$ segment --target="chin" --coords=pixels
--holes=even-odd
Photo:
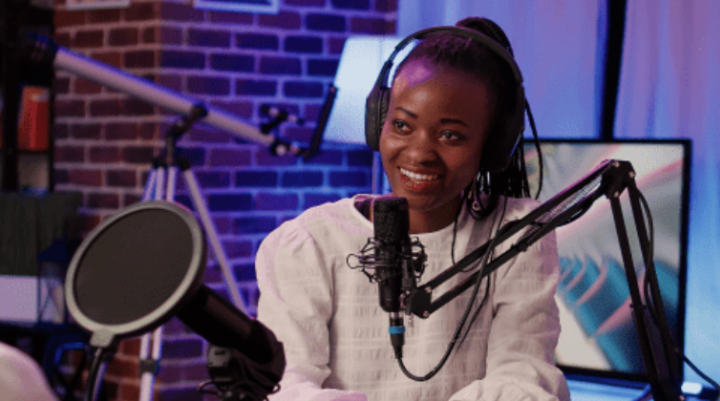
[[[395,193],[396,196],[400,196],[406,198],[408,201],[408,205],[409,209],[416,211],[424,212],[428,212],[441,207],[444,205],[448,204],[448,202],[444,202],[436,198],[429,198],[426,196],[416,194],[408,193]]]

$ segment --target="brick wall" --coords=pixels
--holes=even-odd
[[[282,0],[278,15],[217,12],[194,9],[189,1],[132,0],[131,8],[116,10],[67,11],[63,0],[58,0],[55,39],[60,45],[235,114],[256,126],[268,119],[260,113],[260,105],[274,105],[309,120],[304,126],[285,122],[278,134],[286,139],[305,142],[310,138],[328,87],[333,80],[345,38],[358,34],[394,34],[396,27],[397,0]],[[364,146],[323,143],[323,152],[312,160],[271,156],[263,146],[233,140],[232,135],[198,123],[179,143],[183,154],[190,159],[246,304],[252,314],[258,297],[253,267],[256,247],[271,230],[311,206],[361,192],[370,192],[372,155]],[[58,191],[81,191],[84,195],[83,213],[86,231],[93,229],[103,217],[140,200],[151,161],[164,148],[163,133],[176,118],[161,109],[62,71],[56,79],[55,170]],[[205,363],[206,343],[173,318],[164,328],[163,358],[156,388],[156,400],[201,399],[194,388],[207,378]],[[139,339],[125,340],[107,371],[105,385],[110,400],[137,400],[139,396],[138,355]],[[207,268],[206,283],[219,292],[226,292],[220,270],[212,257]],[[179,182],[178,202],[192,206],[183,182]]]

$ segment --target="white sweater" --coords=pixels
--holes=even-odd
[[[439,373],[427,382],[414,382],[402,373],[394,356],[388,333],[388,316],[379,306],[377,284],[369,282],[365,275],[349,268],[346,261],[349,254],[358,254],[373,233],[373,225],[356,208],[354,204],[367,196],[360,195],[309,209],[297,218],[283,224],[266,238],[258,251],[256,266],[260,295],[257,318],[273,331],[284,346],[287,364],[279,392],[270,397],[270,401],[306,401],[353,400],[387,401],[568,400],[569,394],[564,377],[554,364],[554,353],[560,328],[554,295],[559,278],[558,259],[554,233],[547,236],[491,274],[491,287],[488,300],[462,346],[455,350]],[[445,352],[469,299],[470,289],[426,319],[415,317],[405,333],[404,364],[415,376],[423,376],[436,366]],[[453,228],[453,224],[441,230],[417,235],[429,258],[421,285],[452,265],[451,250]],[[490,218],[477,222],[464,211],[459,216],[455,249],[456,262],[489,239]],[[532,200],[508,199],[504,222],[522,218],[538,204]],[[436,289],[434,294],[443,294],[466,277],[461,274]],[[511,245],[507,241],[496,248],[495,255],[499,255]],[[478,298],[478,304],[486,289],[484,280]]]

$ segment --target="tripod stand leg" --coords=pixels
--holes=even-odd
[[[148,370],[147,368],[149,360],[148,357],[150,354],[151,341],[152,337],[150,333],[146,333],[141,337],[140,358],[140,371],[141,379],[139,400],[143,401],[151,399],[153,384],[153,372]]]
[[[152,393],[154,386],[154,379],[159,369],[159,363],[162,352],[162,326],[160,326],[151,333],[147,333],[142,337],[141,344],[141,353],[144,357],[141,354],[140,366],[141,379],[140,394],[139,401],[146,401],[152,400]],[[150,347],[152,344],[152,358],[146,358],[150,353]]]
[[[148,176],[141,201],[145,202],[149,200],[154,197],[155,193],[155,186],[157,175],[157,169],[153,168],[149,172]]]
[[[157,175],[154,187],[154,191],[153,200],[163,200],[165,197],[164,187],[166,180],[166,173],[164,168],[160,167],[155,170]]]
[[[166,200],[170,202],[174,202],[175,198],[176,185],[177,175],[177,166],[169,166],[167,170],[168,170],[167,185],[166,196]]]
[[[140,370],[141,380],[139,401],[148,401],[152,400],[152,393],[154,386],[154,378],[159,368],[162,346],[162,325],[152,333],[147,333],[143,335],[141,339],[140,356]],[[163,200],[163,198],[171,202],[174,198],[175,174],[171,169],[168,173],[167,181],[165,175],[165,169],[161,167],[150,169],[142,201],[157,200]],[[152,357],[150,357],[151,351],[152,347]],[[167,189],[164,187],[167,183]]]
[[[215,226],[210,216],[201,194],[195,177],[190,169],[185,169],[184,172],[185,179],[191,192],[194,204],[199,214],[207,234],[208,238],[221,269],[230,295],[236,307],[247,315],[247,309],[240,295],[235,278],[223,249],[220,243]]]

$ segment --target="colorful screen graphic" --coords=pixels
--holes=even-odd
[[[555,359],[567,372],[593,374],[600,376],[640,380],[646,375],[631,313],[628,285],[609,201],[604,197],[596,201],[589,211],[577,220],[556,230],[560,257],[561,279],[556,296],[560,307],[562,331]],[[621,142],[564,141],[541,141],[544,175],[540,200],[544,202],[585,176],[606,159],[627,160],[635,168],[637,185],[649,203],[654,229],[654,261],[667,319],[678,346],[682,349],[684,310],[684,290],[686,255],[689,143],[685,141]],[[645,270],[637,241],[631,208],[626,192],[620,197],[641,290]],[[525,150],[533,196],[537,190],[538,155],[532,143],[528,140]]]

